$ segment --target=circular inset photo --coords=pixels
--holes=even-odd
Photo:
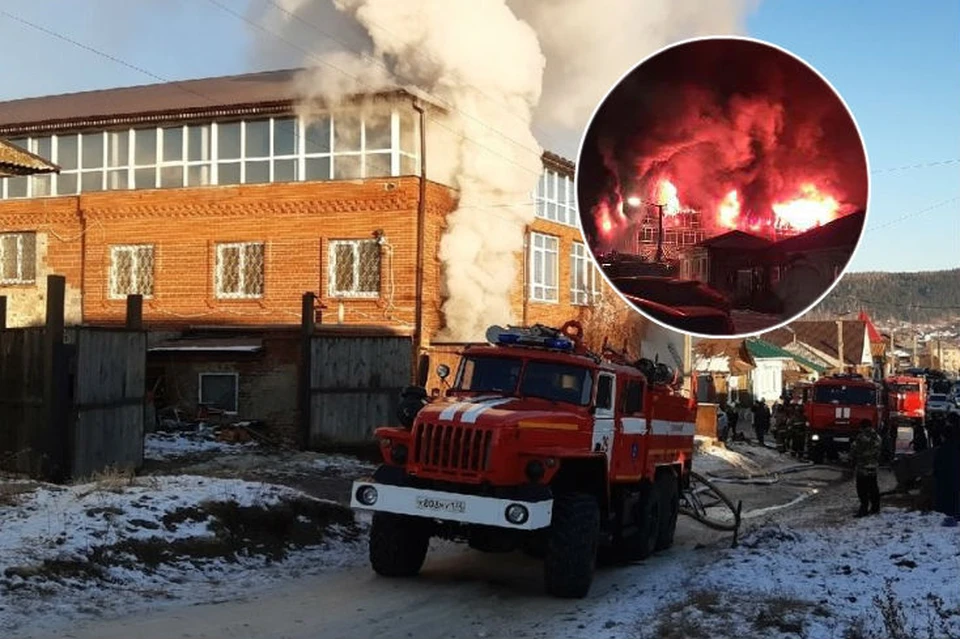
[[[607,282],[644,316],[669,329],[702,337],[741,337],[761,333],[788,323],[815,306],[837,284],[859,243],[866,218],[869,184],[867,155],[856,121],[834,88],[810,65],[779,47],[749,38],[715,37],[683,41],[657,52],[623,76],[596,109],[581,141],[576,170],[577,197],[585,240]]]

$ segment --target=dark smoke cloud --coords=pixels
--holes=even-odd
[[[742,220],[771,220],[773,203],[792,199],[806,182],[839,200],[844,214],[867,205],[867,161],[854,122],[839,98],[817,74],[794,58],[768,46],[743,40],[706,40],[686,44],[664,51],[641,65],[612,92],[600,107],[587,135],[580,160],[582,210],[587,213],[604,191],[603,166],[613,157],[620,184],[649,198],[660,179],[670,179],[678,188],[682,205],[714,214],[718,204],[731,189],[739,190]]]

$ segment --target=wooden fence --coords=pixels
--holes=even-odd
[[[5,299],[0,297],[0,468],[55,482],[87,477],[108,467],[138,468],[143,460],[146,347],[146,334],[142,329],[142,300],[138,295],[129,297],[126,327],[64,327],[64,277],[48,276],[46,324],[41,327],[5,328]]]

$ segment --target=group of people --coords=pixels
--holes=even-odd
[[[718,418],[718,432],[720,440],[725,442],[745,439],[745,435],[737,430],[740,419],[740,411],[734,406],[722,401]],[[772,416],[771,410],[764,400],[756,400],[749,410],[753,416],[753,430],[759,444],[765,445],[765,438],[771,428]]]

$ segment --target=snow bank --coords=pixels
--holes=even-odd
[[[698,439],[693,464],[693,470],[704,475],[719,477],[755,477],[798,465],[798,461],[788,456],[783,455],[774,449],[751,444],[715,445],[710,439]]]
[[[246,589],[278,580],[362,561],[361,539],[366,522],[357,522],[349,510],[333,502],[314,499],[294,489],[269,484],[191,476],[159,476],[133,480],[123,479],[66,487],[46,485],[18,496],[18,502],[0,508],[0,627],[29,627],[39,618],[111,613],[121,606],[124,613],[157,601],[159,592],[169,599],[182,598],[198,603],[218,596],[241,597]]]
[[[756,630],[757,611],[744,615],[746,609],[731,602],[776,600],[781,608],[789,608],[808,636],[842,636],[838,629],[859,627],[864,636],[890,635],[891,629],[883,627],[881,618],[901,616],[907,635],[912,637],[957,636],[960,631],[960,554],[960,530],[941,526],[941,515],[888,510],[880,515],[864,518],[843,527],[793,530],[777,526],[761,528],[745,536],[740,548],[726,551],[721,558],[700,572],[696,580],[699,588],[727,599],[727,605],[720,605],[727,623],[740,612],[740,628],[729,627],[729,636],[751,636],[750,629]]]
[[[255,442],[236,444],[217,441],[202,434],[186,433],[151,433],[146,436],[144,442],[144,457],[149,460],[160,461],[212,453],[223,454],[236,454],[248,452],[259,448]]]

